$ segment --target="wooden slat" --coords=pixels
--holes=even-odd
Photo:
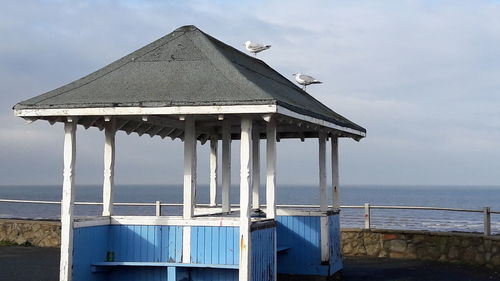
[[[196,227],[192,227],[191,240],[191,250],[190,254],[192,258],[191,263],[218,264],[238,264],[239,250],[238,238],[239,230],[237,227],[203,227],[200,226]]]

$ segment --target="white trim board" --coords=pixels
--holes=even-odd
[[[88,219],[84,219],[76,220],[74,223],[74,228],[89,227],[94,226],[109,225],[111,221],[109,216],[105,216],[107,217],[101,217]]]
[[[349,133],[357,135],[362,137],[366,137],[366,133],[353,129],[337,125],[333,123],[320,119],[301,114],[295,112],[281,106],[277,106],[276,113],[277,113],[305,121],[316,124],[322,126]]]
[[[287,208],[277,208],[277,216],[307,216],[324,217],[328,216],[327,211],[311,210],[289,209]]]
[[[59,109],[55,108],[49,109],[14,109],[14,115],[21,117],[37,117],[60,116],[102,116],[125,115],[187,115],[192,114],[196,115],[205,114],[264,114],[277,113],[294,118],[298,119],[318,125],[364,137],[366,136],[366,133],[353,129],[337,125],[327,121],[297,113],[282,106],[274,105],[228,105],[224,106],[182,106],[160,107],[120,107],[88,108],[63,108]]]
[[[214,217],[194,218],[190,220],[185,220],[180,216],[159,217],[153,216],[107,216],[103,217],[93,217],[77,219],[74,223],[74,228],[77,228],[106,225],[165,225],[188,226],[228,226],[239,227],[239,217]],[[265,218],[252,218],[251,223],[268,220]],[[300,215],[307,216],[303,210]],[[318,216],[318,214],[311,214],[311,216]]]
[[[186,226],[229,226],[238,227],[240,222],[238,217],[212,217],[200,218],[184,219],[180,216],[176,217],[172,216],[167,217],[145,216],[111,216],[111,225],[163,225]]]
[[[14,115],[22,117],[63,116],[97,116],[130,115],[173,115],[178,114],[182,115],[197,114],[249,114],[253,113],[257,114],[262,113],[273,113],[277,112],[277,105],[228,105],[226,106],[181,106],[159,107],[120,107],[88,108],[35,109],[14,109]]]

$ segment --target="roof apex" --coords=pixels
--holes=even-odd
[[[92,108],[129,107],[156,107],[218,105],[280,105],[292,111],[362,132],[366,130],[336,113],[310,95],[262,61],[246,54],[214,38],[193,25],[185,25],[155,41],[104,67],[80,79],[58,88],[15,105],[13,109]]]

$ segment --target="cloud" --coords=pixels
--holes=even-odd
[[[2,3],[0,30],[2,37],[0,44],[0,159],[4,172],[0,172],[1,183],[58,182],[60,178],[62,129],[39,122],[27,126],[11,114],[11,106],[19,101],[42,93],[79,78],[186,24],[195,24],[208,33],[237,48],[248,39],[272,44],[273,48],[258,56],[287,77],[297,70],[323,79],[324,84],[308,88],[311,94],[338,112],[368,129],[368,137],[360,142],[342,140],[342,182],[369,184],[403,183],[416,184],[448,183],[497,184],[499,180],[494,176],[499,168],[500,120],[497,109],[500,102],[500,58],[497,47],[500,43],[500,4],[495,1],[444,1],[418,0],[354,1],[334,1],[286,1],[187,1],[183,2],[147,1],[28,1]],[[122,182],[164,183],[181,179],[182,146],[180,142],[120,135],[117,169],[118,180]],[[311,184],[317,181],[317,142],[310,140],[303,143],[283,140],[278,147],[279,183]],[[101,182],[102,133],[95,130],[82,131],[79,135],[78,181],[89,183]],[[200,181],[207,181],[206,146],[200,148]],[[30,175],[25,176],[24,169],[34,169]],[[238,163],[236,146],[234,163]],[[238,174],[236,166],[234,175],[236,183]]]

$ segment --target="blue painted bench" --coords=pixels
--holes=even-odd
[[[217,269],[234,270],[238,270],[238,265],[205,264],[193,263],[183,263],[161,262],[96,262],[91,265],[91,272],[95,273],[110,270],[117,267],[164,267],[167,271],[167,277],[166,281],[178,281],[178,275],[183,273],[177,270],[183,268],[188,270],[196,268],[207,269]]]
[[[125,266],[148,267],[184,267],[207,268],[230,269],[238,269],[239,267],[238,265],[218,264],[209,264],[187,263],[182,263],[160,262],[98,262],[91,265],[94,267],[110,267]]]
[[[292,247],[284,246],[279,246],[278,244],[277,249],[277,253],[280,254],[288,252],[288,250]]]

